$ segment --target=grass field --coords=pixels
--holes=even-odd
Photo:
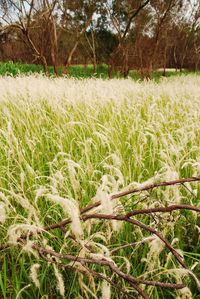
[[[25,75],[29,75],[37,73],[43,73],[43,69],[42,65],[28,64],[16,62],[17,63],[7,62],[0,62],[0,75],[5,76],[5,75],[12,76]],[[70,77],[77,78],[97,78],[108,79],[108,68],[106,64],[98,65],[97,67],[97,71],[94,75],[93,71],[93,67],[90,63],[86,66],[80,65],[74,65],[70,66],[69,71]],[[173,69],[167,69],[166,73],[166,77],[178,76],[183,75],[188,75],[189,71],[185,70],[181,72],[177,72]],[[153,73],[152,78],[157,81],[158,81],[162,78],[163,70],[159,69]],[[140,74],[135,70],[130,70],[129,77],[135,80],[140,80]],[[119,78],[124,77],[120,73],[116,71],[112,74],[115,78]],[[53,67],[49,66],[49,72],[51,76],[55,76],[54,75]],[[62,74],[62,69],[63,68],[59,67],[59,73]],[[196,73],[199,74],[199,72]]]
[[[197,276],[200,274],[199,253],[199,241],[200,221],[196,212],[186,211],[176,211],[159,216],[139,215],[134,218],[162,232],[165,237],[184,258],[185,263],[196,275],[194,280],[188,276],[188,272],[180,266],[169,251],[157,237],[136,226],[126,223],[93,219],[85,222],[80,220],[79,209],[96,200],[101,199],[101,206],[95,211],[108,214],[129,212],[135,209],[139,209],[167,206],[173,203],[199,206],[200,190],[198,183],[159,188],[151,191],[138,193],[133,196],[126,196],[111,203],[108,196],[119,191],[142,186],[157,182],[195,176],[200,176],[200,77],[194,75],[162,79],[158,84],[152,81],[139,83],[132,80],[119,80],[48,78],[39,75],[0,78],[0,246],[0,298],[26,299],[41,298],[72,298],[100,298],[105,299],[140,298],[134,289],[122,279],[117,278],[108,268],[89,263],[88,268],[112,279],[115,285],[110,287],[106,282],[86,271],[85,267],[76,261],[54,258],[50,254],[46,256],[33,247],[33,243],[46,249],[76,256],[114,261],[122,271],[140,279],[155,280],[172,283],[183,283],[187,286],[180,290],[175,290],[149,286],[142,288],[152,299],[199,299]],[[68,224],[65,229],[55,229],[47,232],[41,231],[44,226],[56,223],[68,217],[72,218],[72,224]],[[139,242],[136,246],[119,247],[132,242]],[[128,291],[128,296],[120,293],[119,289]],[[74,269],[65,268],[70,266]]]
[[[21,63],[17,62],[16,63],[8,62],[0,62],[0,75],[4,76],[5,75],[14,76],[26,74],[27,75],[38,73],[43,73],[43,69],[42,65],[30,64]],[[69,69],[70,75],[75,78],[83,78],[94,77],[107,78],[107,66],[105,65],[98,65],[97,68],[97,73],[93,75],[93,66],[88,64],[85,68],[83,65],[72,65]],[[54,75],[53,67],[49,66],[49,72],[51,76],[55,76]],[[61,75],[62,71],[62,69],[60,66],[59,68],[59,72]],[[115,74],[115,76],[120,76],[116,74]]]

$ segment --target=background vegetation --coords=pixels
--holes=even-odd
[[[86,74],[88,73],[88,63],[93,65],[92,73],[98,73],[97,65],[107,64],[107,76],[111,78],[114,74],[119,73],[124,77],[128,77],[130,70],[136,70],[139,76],[143,78],[151,78],[154,71],[160,68],[165,76],[166,68],[173,68],[181,71],[185,69],[198,71],[200,59],[200,2],[196,0],[114,0],[84,0],[80,1],[52,0],[1,0],[0,5],[0,60],[43,65],[44,73],[49,74],[48,66],[52,66],[51,70],[57,75],[61,73],[67,74],[74,73],[74,68],[69,68],[73,64],[84,65]]]
[[[13,76],[15,77],[19,75],[27,75],[41,73],[39,74],[44,74],[44,71],[42,65],[28,64],[22,63],[4,62],[0,62],[0,76]],[[108,66],[104,64],[100,65],[97,65],[96,73],[93,72],[93,66],[89,64],[87,66],[79,65],[71,65],[69,68],[69,72],[68,77],[79,78],[97,78],[108,79]],[[187,75],[193,72],[186,70],[181,71],[183,72],[176,71],[172,69],[167,69],[164,77],[181,76]],[[163,78],[163,70],[158,70],[153,72],[151,78],[157,81]],[[129,78],[136,80],[141,80],[141,77],[136,70],[131,70],[129,73]],[[124,78],[120,71],[116,71],[112,73],[114,78]],[[50,76],[55,76],[54,71],[52,66],[48,66]],[[62,76],[63,67],[58,68],[58,73]],[[198,70],[195,75],[199,75],[200,73]]]

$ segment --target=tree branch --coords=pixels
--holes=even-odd
[[[129,19],[123,35],[122,38],[122,40],[124,40],[130,28],[132,21],[139,13],[146,5],[147,7],[147,5],[150,1],[151,0],[146,0],[144,3],[139,6],[137,10],[133,12],[133,13]]]
[[[149,185],[136,188],[126,191],[122,191],[115,194],[111,195],[111,200],[113,200],[122,197],[132,194],[150,190],[160,187],[167,186],[179,185],[184,183],[187,182],[195,182],[200,181],[200,177],[191,177],[193,178],[180,179],[178,180],[168,181],[152,184]],[[71,222],[71,220],[70,219],[66,219],[62,221],[55,224],[49,225],[44,227],[44,230],[48,231],[49,230],[61,227],[63,227]],[[88,205],[80,211],[81,215],[82,215],[96,207],[100,206],[101,202],[99,201],[98,201],[93,204]]]
[[[111,261],[106,259],[88,258],[84,258],[79,256],[75,256],[67,254],[58,253],[53,250],[49,249],[46,249],[33,243],[32,248],[43,254],[49,254],[60,259],[64,259],[72,261],[78,262],[82,265],[88,264],[92,264],[109,267],[112,271],[129,283],[137,284],[141,284],[155,286],[173,289],[181,289],[185,287],[185,285],[181,284],[161,283],[163,282],[144,280],[138,279],[121,271],[115,264],[115,263]]]

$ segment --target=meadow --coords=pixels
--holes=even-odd
[[[136,188],[141,189],[162,182],[194,177],[200,178],[200,77],[193,75],[159,79],[159,82],[151,81],[136,82],[131,79],[115,79],[109,80],[97,79],[47,78],[40,74],[25,76],[5,76],[0,78],[0,249],[0,298],[24,299],[43,298],[69,298],[73,299],[98,298],[106,299],[139,298],[168,299],[198,299],[200,287],[198,277],[200,273],[199,253],[200,243],[199,235],[200,229],[199,213],[185,209],[162,213],[139,214],[130,218],[151,228],[151,232],[128,221],[118,221],[116,217],[105,219],[91,216],[95,214],[112,215],[126,215],[134,210],[164,208],[174,204],[199,207],[200,185],[197,181],[177,185],[160,187],[129,194],[111,200],[113,195]],[[142,280],[183,285],[179,289],[148,284],[130,283],[124,274]],[[87,213],[79,212],[89,204],[100,203]],[[161,232],[164,237],[174,248],[170,251],[160,236],[156,231]],[[68,223],[52,228],[48,227],[69,218]],[[176,258],[176,253],[184,264],[189,268],[184,268]]]

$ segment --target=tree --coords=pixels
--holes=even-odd
[[[111,77],[113,69],[117,61],[121,60],[121,71],[126,78],[129,72],[128,57],[128,48],[129,32],[133,27],[133,23],[136,19],[142,10],[149,4],[150,0],[135,0],[137,1],[129,0],[124,0],[122,1],[116,0],[112,1],[107,1],[107,10],[113,29],[117,33],[118,43],[116,47],[110,57],[109,68],[109,77]]]
[[[47,58],[45,54],[46,43],[45,40],[50,40],[50,47],[51,55],[54,66],[55,71],[57,74],[56,66],[56,62],[57,40],[56,35],[54,11],[57,4],[57,0],[3,0],[0,5],[1,5],[1,17],[7,29],[15,29],[18,35],[18,38],[22,40],[31,51],[32,54],[35,58],[35,60],[39,60],[42,64],[44,68],[44,72],[48,75],[48,69]],[[37,38],[34,38],[36,34]]]
[[[162,49],[162,42],[164,45],[164,53],[165,67],[166,65],[166,57],[165,57],[168,46],[169,41],[168,34],[170,29],[182,6],[182,0],[151,0],[152,28],[152,34],[153,38],[152,39],[151,51],[149,56],[148,65],[148,72],[150,77],[152,72],[155,68],[159,67],[158,66],[157,61],[158,55],[160,52],[159,46],[160,48],[160,45]]]
[[[71,40],[73,40],[73,44],[72,48],[68,52],[68,54],[64,63],[65,69],[65,73],[69,73],[69,66],[71,65],[73,56],[75,53],[79,44],[80,44],[81,39],[85,34],[88,28],[90,27],[95,13],[98,13],[98,8],[102,5],[103,1],[91,0],[84,0],[78,1],[74,0],[70,1],[64,0],[60,1],[59,8],[61,12],[61,20],[60,25],[63,31],[69,32],[73,35]]]

